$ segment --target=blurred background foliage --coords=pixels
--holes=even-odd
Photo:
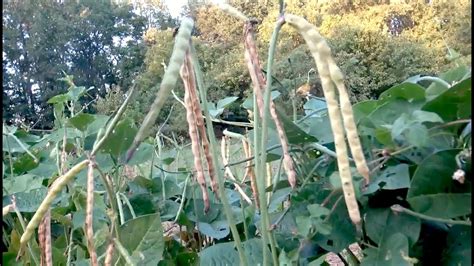
[[[117,4],[106,1],[4,1],[3,32],[3,119],[9,123],[44,129],[51,128],[52,109],[46,102],[50,97],[66,90],[66,86],[57,80],[64,72],[73,75],[76,83],[92,88],[86,101],[89,111],[110,115],[121,103],[134,78],[139,89],[133,104],[127,109],[127,114],[139,124],[148,110],[158,88],[173,47],[172,30],[179,22],[179,18],[173,18],[162,1],[150,0]],[[346,80],[353,102],[375,98],[388,88],[416,74],[434,75],[457,65],[471,65],[471,2],[466,0],[450,1],[433,1],[348,0],[320,1],[286,0],[286,11],[303,16],[318,27],[321,33],[328,41],[337,62],[346,76]],[[239,105],[250,93],[250,79],[244,63],[242,37],[243,23],[227,15],[206,1],[190,1],[181,14],[196,20],[194,39],[209,90],[209,100],[214,102],[227,96],[238,96],[240,100],[232,105],[222,118],[230,120],[247,116]],[[309,81],[314,95],[322,96],[316,73],[307,73],[315,66],[303,41],[290,27],[284,27],[279,41],[274,74],[277,81],[273,87],[282,93],[279,102],[289,111],[291,91]],[[259,22],[257,37],[261,59],[265,63],[268,44],[278,13],[277,1],[232,1],[228,2]],[[156,124],[162,124],[169,116],[167,129],[183,139],[187,134],[183,107],[171,95]],[[183,85],[179,82],[174,91],[179,98],[183,97]]]

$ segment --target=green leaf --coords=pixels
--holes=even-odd
[[[471,193],[444,193],[440,194],[424,195],[413,197],[408,199],[409,204],[414,211],[430,216],[447,219],[456,218],[461,216],[470,214],[472,210],[471,207]]]
[[[282,202],[287,199],[288,196],[291,192],[291,187],[287,187],[285,188],[276,190],[271,196],[270,201],[268,208],[268,212],[271,213],[275,211],[280,207]]]
[[[152,156],[154,156],[154,150],[155,152],[153,145],[144,142],[140,144],[131,160],[128,163],[128,165],[138,165],[146,162],[151,160]]]
[[[319,204],[311,204],[307,206],[307,208],[311,216],[311,217],[318,218],[322,218],[324,219],[330,212],[330,210],[328,208],[324,207]]]
[[[36,212],[42,201],[46,196],[48,191],[46,187],[42,187],[40,188],[31,190],[28,192],[21,192],[15,194],[17,207],[20,212]],[[3,207],[11,203],[11,197],[7,197],[4,194],[3,203]],[[55,203],[59,201],[61,197],[59,197],[52,203]]]
[[[361,119],[366,117],[376,109],[378,105],[378,101],[376,100],[369,100],[360,102],[354,104],[352,108],[353,108],[354,118],[357,125],[361,120]]]
[[[305,110],[305,114],[314,113],[312,112],[317,111],[327,109],[327,105],[325,100],[319,99],[311,98],[304,104],[303,109]]]
[[[234,102],[239,98],[234,96],[232,97],[227,97],[218,101],[217,104],[217,108],[225,108],[229,105]]]
[[[392,134],[390,129],[386,127],[380,127],[375,129],[375,138],[382,144],[386,146],[393,146],[395,145],[392,139]]]
[[[409,266],[414,265],[414,259],[408,257],[409,251],[409,247],[408,240],[407,236],[400,233],[395,233],[386,238],[385,242],[383,242],[379,248],[375,250],[371,249],[372,252],[368,253],[368,256],[364,257],[361,265],[366,266],[377,266],[381,265],[386,266]]]
[[[443,255],[443,265],[455,266],[460,265],[472,265],[472,238],[471,240],[472,232],[471,234],[472,226],[453,225],[449,231],[446,242],[447,246]]]
[[[47,101],[47,103],[52,104],[60,103],[64,103],[70,100],[71,100],[70,95],[66,94],[59,94],[54,96]]]
[[[425,125],[419,124],[413,124],[408,130],[406,134],[406,139],[407,137],[408,144],[412,145],[416,147],[425,147],[429,145],[429,134],[428,130]]]
[[[67,92],[68,97],[69,95],[70,100],[77,102],[81,96],[83,96],[86,90],[87,89],[83,86],[78,86],[80,87],[74,86]]]
[[[380,246],[386,241],[389,236],[398,233],[405,235],[408,239],[411,247],[418,239],[421,228],[421,223],[419,219],[404,213],[394,213],[391,209],[388,208],[384,209],[369,209],[366,214],[365,223],[365,229],[368,237]]]
[[[368,117],[373,124],[382,126],[383,125],[392,125],[395,121],[397,119],[403,114],[411,114],[413,111],[418,110],[423,103],[422,101],[408,102],[407,100],[399,99],[395,99],[384,103],[377,107]]]
[[[471,77],[458,83],[449,89],[442,93],[432,100],[428,102],[422,106],[422,110],[433,112],[437,113],[444,121],[451,121],[461,119],[466,119],[470,118],[471,114]]]
[[[209,224],[209,223],[198,222],[198,227],[200,232],[207,236],[217,239],[222,239],[230,234],[228,223],[225,221],[215,221]]]
[[[127,250],[137,265],[156,265],[163,257],[164,246],[163,231],[159,213],[156,214],[144,215],[128,221],[124,224],[120,226],[119,231],[120,240],[122,244]]]
[[[88,125],[86,134],[87,136],[95,134],[101,129],[103,128],[105,131],[106,124],[110,117],[105,115],[99,115],[97,114],[92,116],[94,116],[94,121]]]
[[[29,192],[29,191],[43,187],[42,182],[43,182],[43,178],[35,175],[29,174],[19,176],[11,177],[3,180],[4,191],[4,195],[9,195],[21,192]]]
[[[375,192],[380,189],[388,190],[392,190],[404,188],[409,188],[410,184],[409,166],[406,164],[399,164],[397,165],[388,167],[371,182],[364,193],[365,194],[370,194]]]
[[[108,153],[116,158],[117,158],[129,148],[132,143],[135,136],[137,132],[137,130],[133,123],[130,119],[125,119],[118,122],[118,123],[112,132],[109,136],[104,142],[101,148],[102,152]]]
[[[446,72],[439,75],[439,77],[447,82],[447,83],[452,84],[453,82],[457,82],[462,80],[471,71],[469,67],[465,66],[460,66],[460,67],[452,69]],[[444,86],[441,85],[435,82],[434,81],[426,90],[426,96],[428,100],[431,100],[435,98],[440,94],[444,92],[449,89]]]
[[[295,219],[296,225],[298,230],[298,234],[304,237],[307,237],[312,227],[312,223],[310,217],[304,216],[297,216]]]
[[[28,144],[24,143],[20,140],[17,138],[16,140],[14,136],[4,134],[3,137],[3,141],[2,150],[5,152],[18,153],[22,153],[26,152],[25,149],[17,142],[19,141],[28,149],[30,146]]]
[[[332,227],[331,233],[328,235],[318,234],[312,239],[324,249],[331,252],[341,252],[345,248],[356,241],[356,230],[348,215],[347,208],[342,199],[335,208],[332,213],[329,217],[328,222]]]
[[[94,122],[95,118],[93,115],[84,113],[82,113],[75,115],[75,116],[68,119],[69,124],[83,132],[85,132],[90,124],[93,122]]]
[[[234,242],[228,242],[226,243],[219,243],[204,249],[199,253],[200,261],[200,265],[206,266],[210,265],[214,266],[223,265],[223,266],[230,265],[239,265],[240,261],[239,256],[234,246]],[[263,259],[263,253],[261,240],[255,238],[246,241],[242,243],[247,260],[247,265],[257,265],[262,263]]]
[[[304,120],[303,122],[299,123],[305,131],[308,134],[314,137],[318,140],[318,143],[324,145],[324,144],[333,143],[334,141],[331,127],[328,115],[327,114],[322,116],[315,116]]]
[[[420,110],[415,110],[411,115],[414,121],[421,123],[426,122],[439,123],[443,123],[443,119],[437,114],[432,112],[428,112]]]
[[[403,99],[409,102],[419,101],[423,101],[425,98],[425,89],[421,86],[417,84],[411,83],[402,83],[392,87],[384,92],[379,96],[379,104],[383,104],[383,103],[391,101],[395,99]]]
[[[452,176],[457,169],[455,157],[460,151],[459,149],[449,149],[436,152],[432,154],[423,160],[415,171],[412,178],[409,190],[408,189],[407,199],[422,195],[428,195],[442,193],[454,190]],[[463,192],[469,192],[468,190]]]

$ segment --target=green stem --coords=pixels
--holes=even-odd
[[[212,123],[207,102],[207,88],[204,84],[202,73],[196,54],[195,47],[191,44],[190,49],[192,59],[192,63],[196,77],[197,84],[199,89],[200,96],[203,107],[203,111],[206,118],[205,120],[206,124],[207,132],[209,137],[211,154],[212,160],[217,169],[222,169],[219,167],[220,161],[218,158],[216,149],[217,145]],[[230,227],[232,235],[238,251],[241,265],[247,265],[247,261],[233,215],[227,196],[225,193],[223,171],[217,171],[218,187],[219,195],[224,207],[224,211]]]
[[[124,259],[127,264],[127,265],[131,266],[135,266],[136,265],[132,260],[132,259],[125,248],[123,246],[115,237],[113,240],[116,247],[120,254]]]
[[[463,221],[447,219],[439,218],[430,216],[412,211],[397,204],[390,207],[395,212],[402,212],[407,214],[421,219],[433,221],[443,223],[457,225],[461,225],[472,226],[472,225],[471,221]]]
[[[93,149],[90,155],[91,157],[95,155],[108,137],[111,133],[119,121],[120,118],[125,111],[128,104],[133,97],[135,93],[135,89],[136,85],[134,83],[131,88],[129,94],[123,103],[118,110],[116,114],[111,122],[108,126],[103,136],[96,144],[93,148]]]
[[[117,192],[116,196],[116,200],[118,208],[120,219],[120,225],[123,225],[125,222],[123,210],[121,202],[119,195],[120,192]]]
[[[174,223],[177,223],[179,216],[181,213],[184,207],[185,200],[187,187],[188,182],[191,176],[191,174],[188,174],[187,178],[185,179],[184,186],[181,198],[181,202],[175,218],[174,221]]]
[[[18,218],[23,231],[24,233],[26,230],[26,225],[22,216],[16,205],[16,199],[12,198],[13,208]],[[39,261],[32,249],[30,244],[31,240],[30,240],[27,245],[29,253],[36,265],[39,265]]]
[[[9,162],[10,168],[10,174],[12,178],[14,176],[13,167],[13,160],[11,151],[8,138],[6,138],[6,142],[8,151]]]
[[[264,94],[264,110],[261,127],[262,128],[261,137],[261,143],[260,150],[263,151],[267,143],[268,137],[268,128],[269,124],[272,80],[272,73],[273,61],[278,39],[279,32],[285,22],[284,17],[280,16],[273,31],[268,54],[267,65],[267,76],[266,88]],[[258,170],[257,171],[257,182],[259,193],[262,221],[261,230],[268,240],[272,239],[272,234],[269,227],[269,221],[267,205],[265,194],[264,175],[265,177],[265,165],[267,154],[268,153],[262,152],[258,161],[260,161]],[[272,240],[270,242],[272,256],[274,265],[278,265],[278,261],[276,248]],[[264,250],[267,248],[264,242]],[[264,265],[267,265],[264,258]]]
[[[108,197],[110,203],[112,214],[111,213],[112,219],[112,226],[114,227],[115,233],[115,237],[119,239],[118,225],[117,227],[118,221],[118,213],[119,209],[118,208],[118,204],[115,195],[116,195],[114,191],[113,187],[111,183],[107,177],[97,164],[95,164],[95,167],[98,172],[107,191]]]
[[[444,87],[449,88],[451,87],[449,83],[448,83],[442,79],[437,77],[425,76],[417,79],[417,82],[425,80],[434,82],[439,84],[443,86]]]
[[[119,193],[119,195],[120,195],[127,206],[128,207],[133,219],[137,218],[136,217],[136,215],[133,208],[130,203],[128,199],[123,193]]]

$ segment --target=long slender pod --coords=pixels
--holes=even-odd
[[[94,193],[94,169],[95,161],[90,160],[88,165],[87,184],[87,190],[86,209],[85,230],[87,242],[88,252],[89,250],[90,261],[91,265],[95,266],[98,265],[98,260],[96,251],[94,245],[93,219],[93,215]]]
[[[245,56],[254,88],[255,93],[257,98],[257,102],[261,117],[263,117],[263,100],[262,91],[266,85],[266,82],[263,74],[261,70],[261,66],[254,38],[254,32],[253,23],[249,21],[246,23],[244,32],[245,36]],[[270,98],[270,114],[275,123],[280,142],[282,145],[284,168],[287,174],[289,183],[293,189],[296,185],[296,173],[289,152],[289,147],[287,138],[282,124],[277,114],[274,102]]]
[[[158,92],[155,99],[138,132],[130,148],[127,153],[127,157],[126,161],[130,160],[133,154],[143,139],[147,137],[151,128],[155,122],[167,98],[177,81],[180,68],[184,60],[185,54],[189,47],[189,42],[194,24],[192,20],[185,18],[182,22],[176,37],[173,51],[168,65],[166,69]]]
[[[351,221],[355,224],[359,232],[361,228],[361,218],[359,209],[355,195],[355,191],[353,185],[344,134],[344,130],[341,113],[339,109],[336,95],[334,85],[329,72],[327,60],[331,52],[329,47],[323,37],[318,33],[317,29],[303,18],[290,14],[286,14],[286,19],[287,23],[294,27],[303,36],[314,59],[320,76],[323,90],[327,103],[331,127],[333,132],[336,149],[339,172],[346,204]]]
[[[190,139],[191,139],[191,146],[194,159],[194,164],[196,171],[196,178],[199,185],[201,189],[204,202],[204,212],[208,213],[209,207],[209,197],[206,182],[202,165],[199,142],[199,138],[197,126],[196,121],[196,115],[194,112],[191,91],[190,91],[192,86],[190,83],[190,79],[192,69],[189,69],[189,64],[183,64],[181,68],[180,74],[184,83],[185,91],[184,99],[186,112],[186,118],[188,123]]]
[[[58,195],[65,186],[83,169],[89,164],[89,160],[84,160],[73,167],[67,172],[62,176],[55,181],[48,192],[48,193],[32,218],[28,224],[25,231],[21,237],[20,242],[21,247],[25,246],[33,234],[35,229],[37,228],[39,224],[51,205],[53,201]]]
[[[218,191],[218,187],[215,170],[214,164],[211,157],[210,150],[209,145],[210,147],[209,141],[207,137],[206,130],[204,124],[204,119],[202,115],[202,111],[199,99],[197,95],[197,91],[195,77],[192,67],[191,57],[189,55],[189,51],[187,51],[185,59],[183,64],[187,66],[189,82],[188,83],[189,89],[195,120],[200,138],[204,154],[208,165],[208,169],[211,185],[212,190],[217,198],[219,198]]]
[[[216,169],[222,169],[219,165],[217,154],[217,146],[216,139],[207,103],[207,89],[205,85],[203,80],[202,73],[196,54],[195,49],[191,43],[191,53],[192,63],[196,77],[201,99],[203,103],[203,110],[205,117],[206,126],[210,142],[210,148],[212,159],[216,166]],[[225,215],[228,221],[231,232],[236,246],[238,251],[241,265],[248,265],[247,260],[245,255],[240,237],[236,225],[232,210],[230,205],[228,199],[225,194],[224,181],[224,177],[222,171],[217,171],[218,188]]]
[[[339,96],[339,100],[341,108],[343,120],[347,135],[349,145],[351,150],[352,156],[355,162],[358,171],[363,177],[367,186],[370,182],[369,175],[369,169],[366,162],[365,156],[364,156],[357,129],[349,96],[346,89],[342,72],[335,62],[330,54],[327,59],[327,63],[329,67],[329,71],[330,75],[338,90]]]

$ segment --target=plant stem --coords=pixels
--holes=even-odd
[[[123,113],[124,113],[128,104],[133,97],[135,93],[135,89],[136,85],[134,83],[131,88],[129,94],[123,103],[118,110],[116,114],[108,126],[103,136],[96,144],[93,148],[93,149],[90,155],[91,157],[95,155],[108,137],[111,133],[115,127]]]
[[[23,218],[21,214],[16,205],[16,200],[12,195],[12,205],[15,212],[18,218],[23,231],[24,233],[26,230],[26,226]],[[27,245],[29,253],[36,265],[39,265],[39,261],[32,249],[30,243],[32,241],[29,241],[29,242]]]
[[[270,112],[271,93],[272,83],[272,73],[273,61],[278,39],[279,32],[285,22],[284,17],[280,16],[276,23],[270,43],[267,62],[267,79],[266,88],[264,94],[264,109],[261,126],[262,130],[261,135],[261,141],[260,152],[265,150],[268,138],[268,131]],[[264,178],[265,176],[265,165],[267,153],[265,151],[260,154],[259,165],[257,169],[257,175],[260,204],[262,218],[261,229],[263,234],[269,240],[273,237],[269,227],[269,221],[267,205],[265,194]],[[276,248],[272,240],[270,242],[272,256],[274,265],[278,265],[278,260],[276,252]],[[264,240],[264,250],[267,248]],[[265,256],[264,259],[264,265],[268,265],[265,262]]]
[[[135,266],[136,265],[132,260],[132,259],[125,248],[123,246],[115,237],[113,240],[116,247],[119,252],[124,259],[127,264],[127,265],[131,266]]]
[[[115,232],[115,236],[118,240],[119,239],[118,226],[118,206],[113,187],[106,175],[103,172],[97,164],[96,163],[95,167],[99,173],[99,175],[101,178],[106,188],[112,212],[112,225],[114,228]]]
[[[221,169],[221,167],[217,167],[219,164],[217,153],[217,147],[216,138],[214,132],[207,102],[207,88],[204,83],[202,73],[194,46],[191,43],[190,49],[194,70],[202,104],[202,109],[206,118],[205,120],[209,141],[212,160],[217,169]],[[222,171],[217,171],[218,190],[224,209],[225,214],[228,221],[231,232],[238,251],[241,265],[247,265],[247,261],[233,215],[227,196],[225,193],[224,178]]]
[[[461,225],[472,226],[472,225],[471,221],[463,221],[448,219],[439,218],[430,216],[424,214],[418,213],[403,207],[397,204],[390,207],[395,212],[402,212],[407,214],[421,219],[433,221],[443,223],[457,225]]]
[[[444,87],[449,88],[451,87],[449,83],[448,83],[442,79],[437,77],[425,76],[417,79],[417,82],[425,80],[434,82],[439,84],[443,86]]]
[[[184,186],[181,198],[181,202],[175,218],[174,221],[174,223],[176,223],[184,207],[184,204],[186,195],[187,185],[189,180],[191,176],[189,173],[185,180],[184,185]]]

